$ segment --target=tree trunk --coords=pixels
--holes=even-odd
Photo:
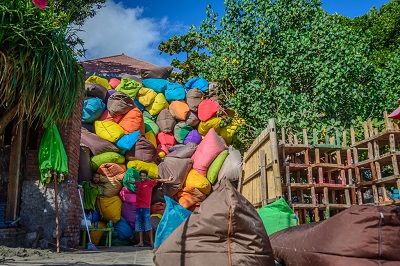
[[[18,105],[15,105],[7,111],[6,110],[4,115],[0,117],[0,135],[3,135],[6,127],[13,119],[17,113],[18,107]]]

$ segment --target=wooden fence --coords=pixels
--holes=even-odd
[[[257,208],[259,208],[274,201],[282,196],[282,191],[279,160],[277,134],[276,127],[274,119],[270,119],[267,127],[255,140],[247,152],[244,153],[243,162],[243,172],[242,177],[239,181],[238,191],[243,195]]]

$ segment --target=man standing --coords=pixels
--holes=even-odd
[[[137,189],[136,196],[137,194],[136,205],[136,214],[135,231],[139,232],[139,243],[135,246],[140,247],[144,247],[143,236],[143,232],[145,231],[149,233],[150,243],[153,248],[154,242],[153,238],[152,227],[150,221],[150,209],[152,193],[152,189],[156,184],[158,182],[165,182],[173,180],[172,176],[167,179],[147,179],[148,173],[145,169],[140,172],[140,181],[132,182],[136,185]]]
[[[96,205],[99,206],[99,195],[100,197],[102,191],[100,186],[98,186],[98,182],[100,181],[100,175],[97,173],[93,173],[92,177],[90,181],[82,181],[80,185],[82,186],[84,194],[83,201],[84,209],[87,216],[88,217],[93,217],[93,214],[96,209]]]

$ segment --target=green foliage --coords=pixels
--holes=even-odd
[[[298,0],[294,1],[284,0],[269,1],[253,0],[225,0],[226,13],[219,21],[209,6],[207,10],[207,17],[197,30],[200,44],[207,43],[206,47],[210,57],[205,60],[188,60],[196,72],[209,80],[219,82],[223,92],[220,96],[229,107],[233,108],[245,119],[251,130],[246,129],[240,132],[239,140],[247,142],[252,140],[257,134],[267,126],[268,118],[274,117],[279,126],[292,128],[295,133],[303,128],[314,129],[334,136],[336,130],[348,129],[358,121],[370,118],[382,117],[383,110],[393,110],[396,106],[396,100],[399,87],[399,58],[398,49],[390,54],[390,60],[384,68],[377,68],[369,59],[371,37],[345,24],[342,16],[327,14],[322,8],[319,0]]]
[[[97,10],[103,7],[106,1],[107,0],[54,0],[50,3],[54,6],[55,11],[60,14],[63,13],[70,15],[70,23],[74,23],[76,25],[82,26],[88,17],[92,17],[97,14]]]
[[[74,52],[66,41],[71,33],[68,28],[68,16],[61,14],[57,14],[52,6],[43,10],[39,9],[27,0],[8,0],[0,6],[0,106],[6,110],[11,107],[17,105],[20,119],[25,119],[30,123],[37,120],[46,126],[69,118],[81,89],[83,88],[83,70],[76,60]]]

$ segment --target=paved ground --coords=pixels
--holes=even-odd
[[[2,258],[0,258],[0,264],[3,265],[37,266],[44,265],[61,265],[59,266],[68,265],[134,265],[143,266],[154,265],[153,260],[153,251],[149,248],[138,248],[131,246],[123,246],[119,247],[113,247],[109,248],[99,247],[99,251],[77,250],[63,251],[60,253],[42,250],[22,249],[23,248],[15,249],[10,249],[7,254],[3,253]]]

